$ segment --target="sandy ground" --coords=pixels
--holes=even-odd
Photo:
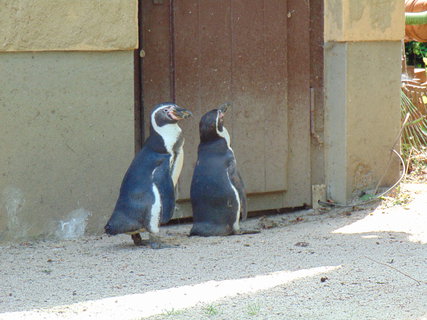
[[[427,185],[405,185],[413,197],[409,203],[401,205],[382,205],[363,210],[334,209],[320,214],[311,210],[263,218],[252,218],[242,224],[248,228],[264,226],[260,234],[213,238],[186,237],[192,225],[169,226],[161,229],[168,242],[179,244],[178,248],[157,250],[133,246],[129,236],[106,237],[85,237],[78,240],[4,244],[0,248],[0,319],[400,319],[427,319]]]

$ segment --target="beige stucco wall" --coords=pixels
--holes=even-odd
[[[134,146],[134,134],[133,51],[117,51],[113,52],[51,52],[29,53],[0,53],[0,67],[2,78],[0,89],[0,240],[24,239],[55,234],[61,221],[66,222],[72,211],[90,212],[87,233],[100,232],[113,208],[122,177],[133,156]]]
[[[324,0],[325,8],[325,41],[381,41],[386,40],[390,41],[403,39],[404,33],[404,0]]]
[[[137,48],[138,44],[137,0],[0,0],[0,51],[83,51],[127,50]]]

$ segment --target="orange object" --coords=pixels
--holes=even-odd
[[[405,25],[405,40],[410,41],[427,42],[427,24],[422,25]],[[418,12],[427,11],[427,0],[405,0],[405,12]]]

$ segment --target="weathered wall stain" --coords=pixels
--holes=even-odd
[[[367,10],[369,11],[369,15],[370,25],[374,28],[379,30],[384,31],[390,28],[393,20],[393,16],[391,15],[395,12],[396,6],[396,2],[388,0],[350,0],[349,10],[350,24],[360,21],[365,15]]]
[[[29,228],[25,223],[26,219],[22,218],[22,212],[26,201],[22,190],[13,186],[9,186],[3,189],[2,196],[2,209],[4,209],[4,215],[6,219],[6,230],[1,230],[4,231],[0,235],[0,239],[7,239],[12,240],[25,238],[26,235]]]
[[[59,239],[75,239],[81,237],[85,234],[88,219],[92,214],[84,208],[79,208],[69,213],[66,219],[59,221],[55,234]]]
[[[354,170],[352,188],[353,186],[353,191],[352,191],[354,196],[359,196],[360,191],[363,190],[371,189],[371,188],[375,187],[375,178],[374,173],[371,167],[368,165],[364,163],[358,163],[355,168]]]
[[[404,36],[404,0],[325,0],[325,26],[324,31],[325,41],[400,41]]]
[[[333,22],[338,30],[342,30],[343,26],[343,19],[342,14],[343,10],[342,5],[343,4],[342,0],[331,0],[326,3],[328,3],[327,10],[328,10],[327,14],[330,18],[329,23]]]

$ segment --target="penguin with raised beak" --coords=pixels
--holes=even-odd
[[[224,125],[224,116],[227,110],[231,107],[231,103],[226,103],[208,112],[202,117],[199,125],[200,141],[198,148],[198,157],[192,179],[190,192],[193,215],[193,224],[190,235],[205,236],[220,236],[240,233],[239,220],[247,218],[246,199],[243,181],[237,169],[235,156],[230,143],[230,136]]]

